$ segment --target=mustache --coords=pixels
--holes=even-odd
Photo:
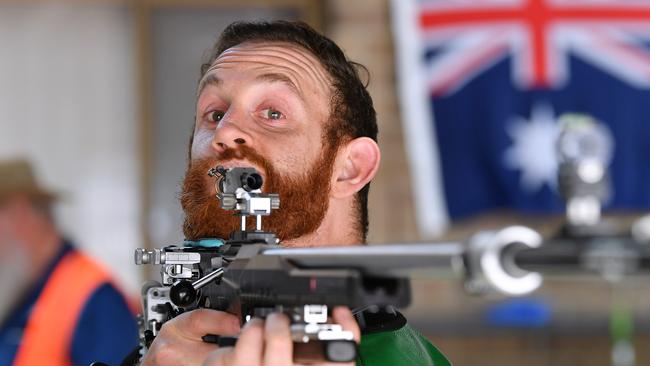
[[[236,149],[229,148],[217,156],[195,160],[190,162],[189,169],[198,169],[197,166],[208,166],[208,169],[233,160],[241,160],[246,161],[266,172],[275,170],[274,169],[268,160],[252,148],[248,146],[242,146]],[[206,170],[206,176],[207,174],[207,168]]]
[[[186,176],[190,176],[194,179],[205,178],[208,174],[209,170],[222,164],[235,160],[247,162],[260,173],[265,177],[262,191],[270,192],[277,189],[275,182],[271,182],[269,178],[276,176],[276,171],[271,162],[260,154],[254,149],[248,146],[242,146],[236,149],[228,148],[217,156],[195,160],[190,162]],[[198,174],[198,172],[205,172],[205,175]],[[197,187],[200,182],[195,182]]]

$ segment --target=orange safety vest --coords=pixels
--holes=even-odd
[[[45,364],[52,366],[71,366],[70,351],[73,334],[77,323],[86,302],[94,291],[100,286],[110,280],[108,273],[99,265],[86,255],[73,250],[65,255],[55,268],[45,285],[31,312],[13,366],[31,366]]]

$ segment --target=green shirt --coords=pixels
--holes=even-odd
[[[396,330],[366,334],[362,335],[356,366],[392,366],[396,365],[405,366],[451,366],[451,364],[443,354],[437,349],[425,338],[407,324]]]

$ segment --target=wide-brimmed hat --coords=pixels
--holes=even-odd
[[[4,199],[10,196],[18,194],[24,194],[33,199],[41,201],[52,201],[57,199],[58,195],[54,192],[47,189],[39,185],[31,165],[27,160],[21,159],[14,159],[10,160],[0,160],[0,200]]]

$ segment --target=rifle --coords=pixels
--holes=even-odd
[[[241,230],[234,232],[228,240],[209,239],[151,250],[136,249],[135,264],[161,264],[161,282],[148,282],[142,288],[141,349],[144,354],[164,323],[182,312],[200,308],[209,308],[237,314],[244,323],[252,317],[263,317],[274,311],[282,311],[290,317],[295,361],[321,359],[333,362],[350,362],[356,358],[357,350],[351,333],[328,321],[328,308],[343,304],[357,312],[362,310],[379,311],[406,307],[410,302],[409,271],[419,268],[435,268],[464,279],[465,289],[472,293],[498,292],[509,296],[526,295],[542,285],[542,275],[563,275],[594,273],[610,280],[633,274],[648,274],[650,270],[650,218],[643,218],[628,232],[617,232],[600,221],[600,203],[608,189],[605,162],[589,156],[566,157],[560,168],[560,186],[567,203],[567,224],[562,232],[546,241],[534,230],[521,226],[512,226],[500,230],[479,232],[465,242],[344,247],[298,248],[282,248],[274,234],[262,231],[262,218],[281,206],[277,194],[263,194],[260,189],[263,183],[262,177],[252,168],[213,168],[207,173],[216,179],[217,196],[223,209],[232,210],[241,217]],[[591,124],[582,121],[576,126],[565,129],[565,139],[584,140],[592,137]],[[234,339],[206,335],[203,340],[232,346]],[[246,231],[246,222],[249,216],[256,217],[256,230]],[[593,171],[604,172],[599,179],[593,180]]]

